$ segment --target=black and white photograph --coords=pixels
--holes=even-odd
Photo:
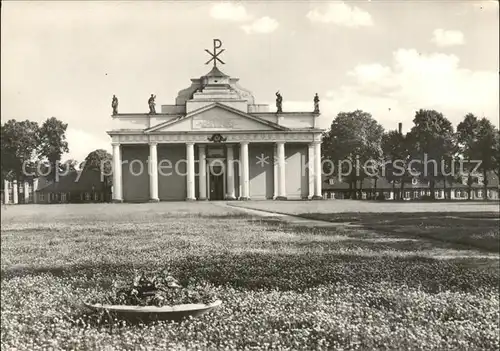
[[[499,2],[495,0],[322,0],[50,1],[6,0],[1,3],[1,350],[426,350],[500,350],[500,165]]]

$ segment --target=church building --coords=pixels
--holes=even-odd
[[[113,186],[112,197],[114,202],[136,202],[182,200],[322,199],[321,154],[321,135],[323,130],[316,126],[319,115],[319,98],[311,99],[311,112],[288,112],[282,110],[282,98],[280,92],[276,92],[276,107],[271,110],[269,106],[256,103],[251,92],[239,86],[239,79],[231,77],[219,70],[217,63],[225,63],[219,58],[221,41],[215,38],[213,52],[206,50],[212,57],[213,67],[205,76],[192,79],[189,87],[178,92],[174,105],[161,105],[161,111],[156,111],[154,94],[149,99],[149,113],[118,113],[118,98],[113,96],[113,130],[107,132],[112,139],[113,159]]]

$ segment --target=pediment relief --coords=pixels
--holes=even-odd
[[[242,130],[262,131],[287,130],[285,128],[257,117],[245,113],[227,106],[215,104],[208,107],[205,107],[190,113],[184,117],[174,121],[161,124],[153,127],[146,130],[146,132],[179,131],[200,131],[204,130],[213,131],[235,131]]]
[[[192,116],[192,124],[193,130],[205,129],[212,130],[273,130],[274,128],[255,120],[227,110],[220,107],[216,107]]]

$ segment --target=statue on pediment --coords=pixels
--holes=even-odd
[[[155,102],[156,96],[157,95],[151,94],[150,98],[148,99],[149,111],[150,114],[156,114],[155,106]]]
[[[277,92],[276,93],[276,101],[277,113],[279,113],[283,112],[282,109],[282,100],[283,100],[282,96],[279,91]]]
[[[314,99],[314,113],[318,113],[320,112],[319,108],[319,104],[320,100],[317,93],[316,92]]]
[[[116,96],[114,95],[113,94],[112,103],[113,115],[117,115],[118,113],[118,100]]]

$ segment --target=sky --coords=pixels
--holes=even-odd
[[[220,39],[225,50],[219,57],[226,63],[219,68],[226,74],[239,78],[241,86],[252,91],[257,103],[268,103],[273,111],[276,90],[283,95],[283,111],[312,111],[314,93],[319,93],[322,114],[318,121],[321,128],[328,128],[337,114],[358,109],[368,112],[387,129],[396,129],[398,122],[403,122],[403,130],[410,130],[416,109],[437,109],[456,126],[468,112],[490,119],[497,127],[499,123],[499,11],[497,1],[381,1],[226,1],[222,2],[188,1],[104,1],[2,2],[1,23],[1,123],[10,119],[42,121],[54,116],[68,124],[67,135],[70,152],[62,158],[83,160],[89,152],[99,148],[111,150],[110,138],[105,132],[112,129],[111,100],[113,93],[120,99],[119,112],[139,113],[148,111],[147,99],[154,92],[157,105],[174,104],[178,91],[190,86],[190,79],[207,74],[211,67],[204,63],[210,58],[205,49],[211,50],[214,38]]]

